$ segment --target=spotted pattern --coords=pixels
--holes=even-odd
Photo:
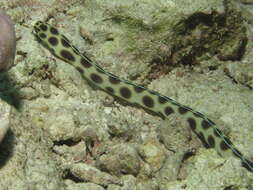
[[[90,76],[91,80],[96,83],[102,83],[103,81],[103,80],[98,74],[94,73],[93,72]]]
[[[207,139],[207,141],[210,147],[213,148],[215,147],[215,141],[213,136],[211,135],[209,135]]]
[[[209,129],[212,125],[205,119],[203,119],[201,123],[202,128],[205,130]]]
[[[41,33],[40,32],[39,37],[43,39],[47,37],[44,33]]]
[[[194,118],[188,118],[187,121],[189,124],[190,128],[194,131],[196,128],[196,122]]]
[[[83,74],[84,72],[84,71],[81,67],[77,66],[76,68],[79,72]]]
[[[59,33],[57,29],[53,27],[50,27],[50,32],[55,35],[58,35]]]
[[[141,87],[137,86],[134,86],[134,89],[136,93],[140,93],[144,91],[145,91],[145,89]]]
[[[167,116],[175,112],[174,111],[170,106],[167,106],[164,110],[165,115]]]
[[[47,31],[48,29],[47,25],[43,24],[42,25],[41,23],[40,28],[42,31]]]
[[[61,38],[61,43],[63,47],[67,48],[71,47],[69,43],[70,42],[68,42],[63,38]]]
[[[142,100],[144,105],[147,107],[151,108],[154,107],[154,102],[152,98],[148,96],[144,96]]]
[[[228,150],[229,148],[230,150],[230,146],[233,146],[232,142],[226,137],[222,137],[226,140],[225,141],[221,141],[220,145],[220,149],[224,151]]]
[[[81,61],[82,66],[84,66],[86,68],[90,68],[92,65],[88,60],[82,57],[80,63]]]
[[[184,114],[188,112],[189,109],[185,107],[178,107],[178,111],[180,114]]]
[[[203,132],[201,130],[198,134],[201,140],[202,140],[206,143],[205,137]]]
[[[211,147],[216,149],[218,153],[224,156],[228,155],[232,155],[238,158],[242,161],[242,166],[252,172],[253,172],[253,164],[250,160],[246,159],[243,155],[223,133],[217,128],[216,124],[201,113],[193,110],[191,108],[184,106],[173,100],[154,91],[150,91],[144,87],[131,83],[130,81],[124,80],[110,73],[105,71],[98,65],[90,60],[85,54],[81,54],[77,48],[75,48],[65,36],[59,33],[57,29],[43,22],[39,21],[34,25],[34,34],[38,40],[40,42],[52,51],[53,54],[74,66],[82,75],[87,80],[101,89],[113,95],[128,101],[131,103],[141,105],[154,112],[155,112],[163,118],[165,118],[173,113],[180,114],[188,123],[190,128],[204,141]]]
[[[131,92],[127,87],[124,87],[120,88],[120,95],[124,98],[129,99],[131,96]]]
[[[110,87],[106,87],[106,89],[109,93],[113,94],[114,93],[114,89]]]
[[[53,36],[48,39],[49,42],[52,46],[56,46],[58,43],[58,39],[55,37]]]
[[[220,145],[220,149],[223,151],[225,151],[229,149],[229,145],[228,147],[226,143],[227,142],[221,141]]]
[[[72,55],[73,54],[68,51],[63,49],[62,51],[61,49],[60,55],[65,59],[69,61],[74,62],[75,61],[75,57]]]
[[[159,96],[158,98],[158,102],[161,104],[165,104],[167,102],[166,98]]]
[[[216,137],[220,137],[222,134],[222,132],[217,128],[213,128],[213,133]]]
[[[115,77],[109,76],[109,79],[110,83],[115,85],[120,83],[120,80],[119,79]]]

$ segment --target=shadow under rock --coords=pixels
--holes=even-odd
[[[15,109],[20,110],[21,106],[21,102],[18,89],[17,90],[14,86],[14,80],[10,78],[8,72],[0,72],[0,99],[4,101],[15,108]],[[15,135],[11,129],[8,129],[8,130],[4,138],[0,144],[0,169],[5,165],[12,156],[14,149],[14,143]]]
[[[15,136],[13,132],[9,129],[6,134],[0,145],[0,169],[6,164],[11,157],[13,153],[14,149],[14,142]]]
[[[13,86],[14,82],[9,76],[7,72],[3,72],[5,73],[0,73],[0,99],[1,99],[6,102],[10,105],[14,107],[18,110],[21,108],[21,102],[18,89],[17,89]]]

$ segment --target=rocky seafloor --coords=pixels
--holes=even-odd
[[[214,149],[207,149],[193,132],[189,128],[184,120],[174,113],[167,121],[152,115],[143,110],[119,101],[105,93],[90,86],[72,66],[54,57],[36,41],[32,33],[33,25],[38,20],[46,21],[55,26],[80,50],[97,62],[106,70],[172,98],[210,117],[248,159],[253,160],[253,29],[252,25],[253,15],[252,1],[248,0],[235,1],[219,0],[131,0],[125,1],[99,0],[1,0],[0,8],[10,15],[15,24],[17,40],[15,64],[10,71],[0,74],[0,134],[2,125],[8,125],[9,130],[0,145],[0,190],[7,190],[122,190],[232,190],[253,190],[253,174],[242,167],[240,161],[234,158],[221,158]]]

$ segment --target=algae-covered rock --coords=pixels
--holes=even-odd
[[[110,147],[108,147],[107,154],[101,156],[97,162],[97,166],[101,169],[117,176],[118,175],[122,174],[122,173],[130,175],[130,174],[136,176],[140,172],[141,162],[140,158],[137,153],[137,152],[133,147],[125,145],[121,144],[123,145],[118,145]]]

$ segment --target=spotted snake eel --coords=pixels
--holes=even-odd
[[[233,156],[240,159],[243,167],[244,167],[249,171],[253,172],[253,162],[245,158],[245,157],[221,131],[216,126],[216,124],[201,113],[179,103],[172,99],[157,92],[153,91],[141,86],[120,78],[106,71],[97,64],[95,63],[84,54],[81,54],[78,49],[71,44],[69,40],[54,27],[42,21],[37,21],[34,26],[33,34],[40,43],[50,50],[52,54],[75,67],[79,71],[83,78],[100,89],[111,95],[127,101],[132,104],[138,105],[143,108],[157,114],[164,119],[168,117],[171,114],[176,113],[185,118],[191,129],[206,143],[212,148],[215,148],[218,153],[222,156]]]

